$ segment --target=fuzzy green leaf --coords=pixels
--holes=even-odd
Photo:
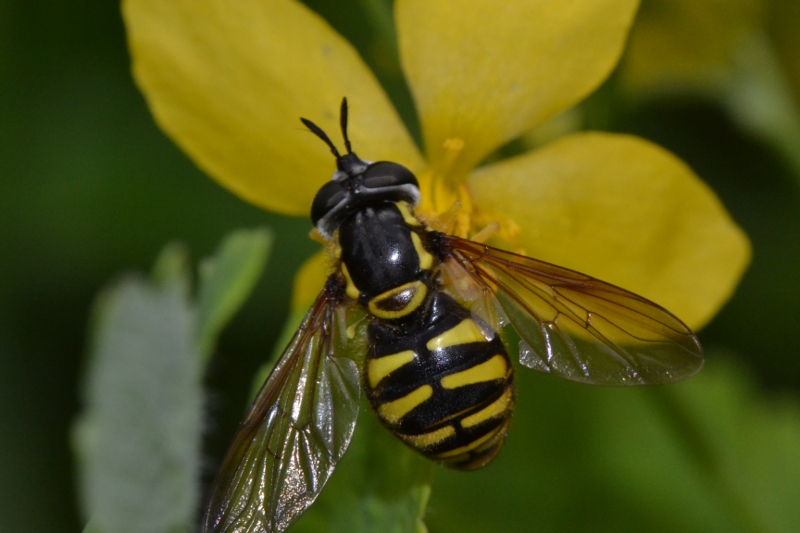
[[[198,303],[191,301],[188,253],[183,245],[169,244],[156,261],[150,281],[130,275],[104,291],[96,303],[92,345],[84,393],[85,410],[75,427],[74,441],[79,463],[82,502],[86,516],[92,518],[84,531],[96,533],[177,533],[190,532],[196,517],[199,490],[203,400],[202,370],[219,332],[244,301],[262,272],[271,240],[269,232],[261,230],[235,232],[223,242],[216,256],[205,261],[201,270]]]
[[[158,288],[136,276],[127,277],[104,292],[97,304],[96,319],[84,396],[85,410],[75,429],[75,444],[81,472],[81,492],[85,514],[91,517],[95,530],[111,533],[172,533],[190,530],[199,494],[198,483],[202,401],[200,365],[194,346],[193,312],[181,286],[189,284],[186,272]]]

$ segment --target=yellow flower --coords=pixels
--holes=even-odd
[[[401,63],[417,109],[424,140],[424,156],[415,145],[381,87],[352,46],[311,10],[292,0],[124,0],[123,7],[136,78],[160,126],[215,180],[241,197],[263,208],[290,215],[307,216],[312,198],[335,169],[331,155],[318,139],[300,127],[298,117],[308,117],[332,134],[337,131],[338,105],[343,95],[351,102],[350,138],[357,153],[368,160],[394,160],[412,169],[418,176],[424,200],[420,211],[430,216],[447,210],[456,199],[462,204],[457,231],[468,236],[492,220],[500,223],[505,235],[532,256],[581,271],[622,286],[663,304],[696,328],[709,320],[732,292],[749,258],[749,243],[710,190],[678,158],[640,138],[602,133],[575,134],[517,158],[479,166],[496,149],[585,97],[604,80],[617,63],[638,4],[637,0],[395,0],[395,14]],[[318,258],[300,279],[320,278],[322,263]],[[321,287],[307,281],[301,300]]]

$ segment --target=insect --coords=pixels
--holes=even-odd
[[[353,434],[362,390],[382,424],[410,447],[443,466],[466,470],[478,469],[491,461],[502,448],[514,403],[513,370],[503,332],[513,328],[518,338],[521,365],[579,382],[604,385],[662,384],[684,379],[698,370],[703,362],[702,349],[691,330],[667,310],[628,291],[571,270],[433,230],[413,213],[421,194],[413,172],[394,162],[361,160],[352,150],[347,133],[347,99],[342,101],[340,123],[346,151],[342,156],[323,130],[305,118],[303,124],[328,145],[336,159],[337,171],[315,196],[310,216],[319,233],[332,244],[336,263],[329,278],[254,401],[231,446],[215,482],[204,523],[205,533],[275,532],[284,530],[313,503],[347,448]]]

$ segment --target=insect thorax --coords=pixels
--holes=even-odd
[[[374,317],[386,320],[397,320],[409,317],[424,303],[433,287],[432,270],[436,262],[433,255],[423,243],[427,230],[414,216],[406,202],[381,202],[373,205],[364,206],[353,213],[341,224],[336,235],[337,253],[341,261],[341,270],[347,284],[346,291],[349,296],[359,301]]]

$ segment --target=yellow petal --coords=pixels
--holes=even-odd
[[[496,148],[549,117],[579,101],[599,85],[618,61],[639,0],[437,0],[397,0],[395,9],[401,58],[420,116],[427,155],[434,170],[456,181],[461,180],[471,168]],[[457,155],[444,146],[460,139],[464,148]]]
[[[305,262],[295,276],[291,303],[290,307],[292,311],[300,311],[305,312],[312,304],[323,288],[328,276],[331,272],[331,266],[333,262],[331,255],[328,250],[322,250],[314,255]]]
[[[521,228],[520,243],[530,256],[577,270],[628,289],[664,306],[694,328],[703,326],[732,294],[749,260],[750,248],[748,238],[730,217],[716,196],[684,163],[662,148],[636,137],[608,134],[590,133],[569,136],[537,151],[478,171],[469,180],[476,208],[498,213],[511,218]]]
[[[332,140],[343,148],[338,126],[339,104],[344,95],[350,100],[350,135],[355,151],[370,159],[386,159],[401,162],[416,170],[421,167],[419,153],[380,86],[351,45],[338,35],[325,21],[298,2],[286,0],[236,0],[124,0],[123,7],[135,77],[159,125],[214,179],[246,200],[272,211],[305,216],[318,187],[330,178],[336,166],[327,147],[298,122],[301,116],[311,119],[328,132]]]

